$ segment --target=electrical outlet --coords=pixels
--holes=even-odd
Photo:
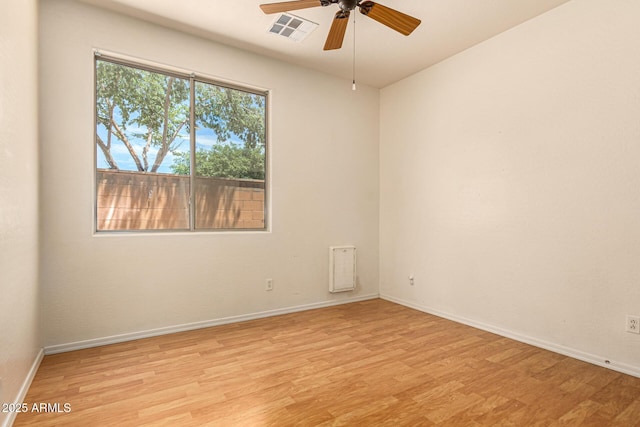
[[[630,333],[640,334],[640,316],[628,315],[626,317],[626,331]]]
[[[413,275],[409,275],[408,277],[409,281],[409,285],[412,286],[414,286],[414,277]]]
[[[272,291],[273,289],[273,280],[271,279],[266,279],[266,283],[265,290],[268,291]]]

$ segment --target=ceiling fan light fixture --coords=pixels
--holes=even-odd
[[[270,25],[267,30],[268,33],[278,35],[297,42],[301,42],[313,32],[318,26],[318,24],[300,17],[287,13],[279,14]]]

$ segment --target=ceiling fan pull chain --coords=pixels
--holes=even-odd
[[[355,91],[356,89],[356,15],[354,12],[353,17],[353,65],[352,74],[353,78],[352,85],[352,90]]]

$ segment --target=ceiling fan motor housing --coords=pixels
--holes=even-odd
[[[349,11],[354,10],[357,5],[358,1],[356,0],[338,0],[338,4],[342,11]]]

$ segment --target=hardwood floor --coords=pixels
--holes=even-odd
[[[455,323],[382,300],[362,302],[117,344],[45,357],[26,398],[30,410],[34,403],[59,403],[59,412],[29,412],[19,414],[14,426],[330,426],[559,426],[640,426],[640,379],[599,367]],[[69,403],[71,411],[65,414],[63,404]]]

